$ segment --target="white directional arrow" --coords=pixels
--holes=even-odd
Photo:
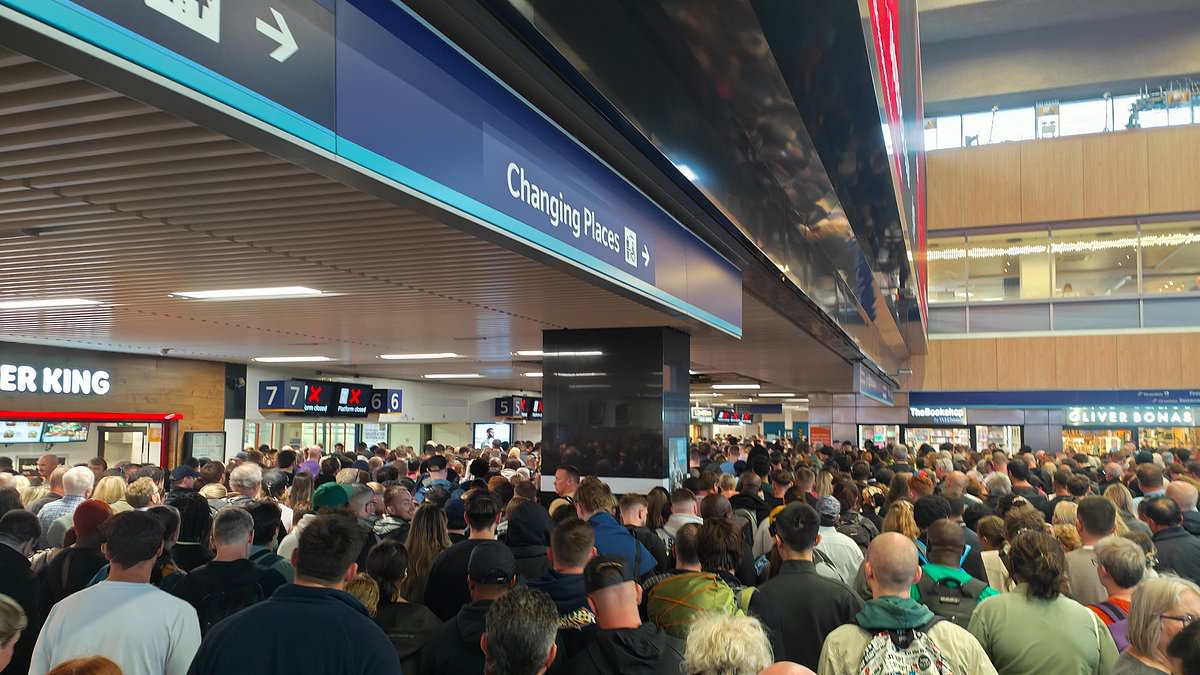
[[[279,44],[277,48],[270,53],[271,57],[282,63],[299,50],[298,45],[284,17],[275,8],[268,8],[273,16],[278,27],[272,25],[260,18],[256,18],[256,30]]]
[[[648,267],[650,259],[650,255],[647,247],[644,243],[642,253],[643,266]]]

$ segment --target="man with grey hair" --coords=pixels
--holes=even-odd
[[[242,507],[228,506],[221,509],[213,520],[210,544],[215,553],[214,558],[183,577],[171,592],[197,609],[202,634],[206,634],[209,629],[220,620],[271,596],[277,588],[285,584],[286,580],[277,570],[261,567],[247,558],[253,542],[254,526],[252,515]]]
[[[1012,483],[1007,473],[993,472],[984,477],[984,486],[988,493],[986,503],[990,507],[995,511],[1000,500],[1004,497],[1012,493]]]
[[[903,443],[897,443],[893,449],[891,455],[894,462],[889,468],[895,473],[899,473],[903,472],[910,473],[914,473],[913,467],[909,462],[909,450]]]
[[[1128,645],[1125,621],[1131,608],[1133,592],[1146,575],[1147,561],[1145,551],[1132,540],[1117,536],[1110,536],[1099,541],[1095,546],[1095,555],[1099,580],[1106,590],[1108,599],[1088,606],[1110,630],[1118,650],[1124,650]]]
[[[94,485],[95,477],[92,471],[85,466],[76,466],[64,472],[62,480],[63,490],[63,497],[44,506],[38,513],[38,518],[44,532],[48,531],[54,521],[64,516],[72,515],[77,507],[88,498]]]
[[[1172,481],[1167,485],[1166,495],[1176,502],[1182,512],[1183,524],[1184,529],[1194,536],[1200,536],[1200,513],[1197,509],[1198,491],[1194,485],[1185,481]]]
[[[553,600],[543,591],[526,588],[519,588],[506,593],[492,603],[486,614],[486,629],[479,642],[485,657],[483,675],[543,675],[553,663],[557,654],[556,638],[559,621],[558,612]]]
[[[262,481],[263,470],[258,464],[251,462],[244,462],[233,469],[229,476],[229,489],[230,493],[225,500],[229,505],[235,505],[258,498]]]
[[[871,659],[882,650],[903,651],[895,644],[905,636],[923,635],[934,644],[944,660],[947,672],[993,675],[997,672],[979,642],[965,629],[949,621],[937,621],[932,611],[911,597],[911,589],[922,577],[917,549],[913,542],[900,533],[888,532],[878,536],[869,545],[863,572],[873,597],[855,617],[854,622],[843,625],[829,634],[822,647],[818,671],[822,675],[854,675],[864,671],[864,659]],[[880,633],[887,635],[881,640]]]

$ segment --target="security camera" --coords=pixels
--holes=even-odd
[[[166,347],[159,349],[159,351],[160,355],[165,356],[167,356],[172,350],[172,348]]]

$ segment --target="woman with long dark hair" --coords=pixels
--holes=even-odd
[[[404,672],[412,673],[418,670],[417,658],[421,649],[441,622],[433,612],[423,605],[406,601],[400,589],[409,572],[409,556],[405,546],[394,540],[385,539],[371,549],[367,558],[366,573],[377,583],[379,590],[379,599],[374,619],[388,636],[401,660]]]
[[[1011,538],[1006,560],[1012,580],[1016,585],[1012,592],[1003,593],[979,604],[972,615],[968,630],[978,639],[1000,675],[1032,675],[1042,673],[1069,673],[1073,675],[1101,675],[1110,673],[1118,655],[1110,632],[1091,611],[1065,595],[1067,588],[1065,556],[1057,540],[1043,526],[1024,529]]]

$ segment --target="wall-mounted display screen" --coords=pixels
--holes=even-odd
[[[43,422],[9,421],[0,422],[0,444],[33,443],[37,443],[41,441]]]
[[[493,442],[498,440],[506,444],[511,442],[511,425],[506,423],[488,422],[473,424],[473,447],[477,448],[492,447]]]
[[[49,443],[60,443],[83,442],[87,441],[90,427],[88,424],[76,422],[50,422],[45,424],[42,436],[42,442]]]

